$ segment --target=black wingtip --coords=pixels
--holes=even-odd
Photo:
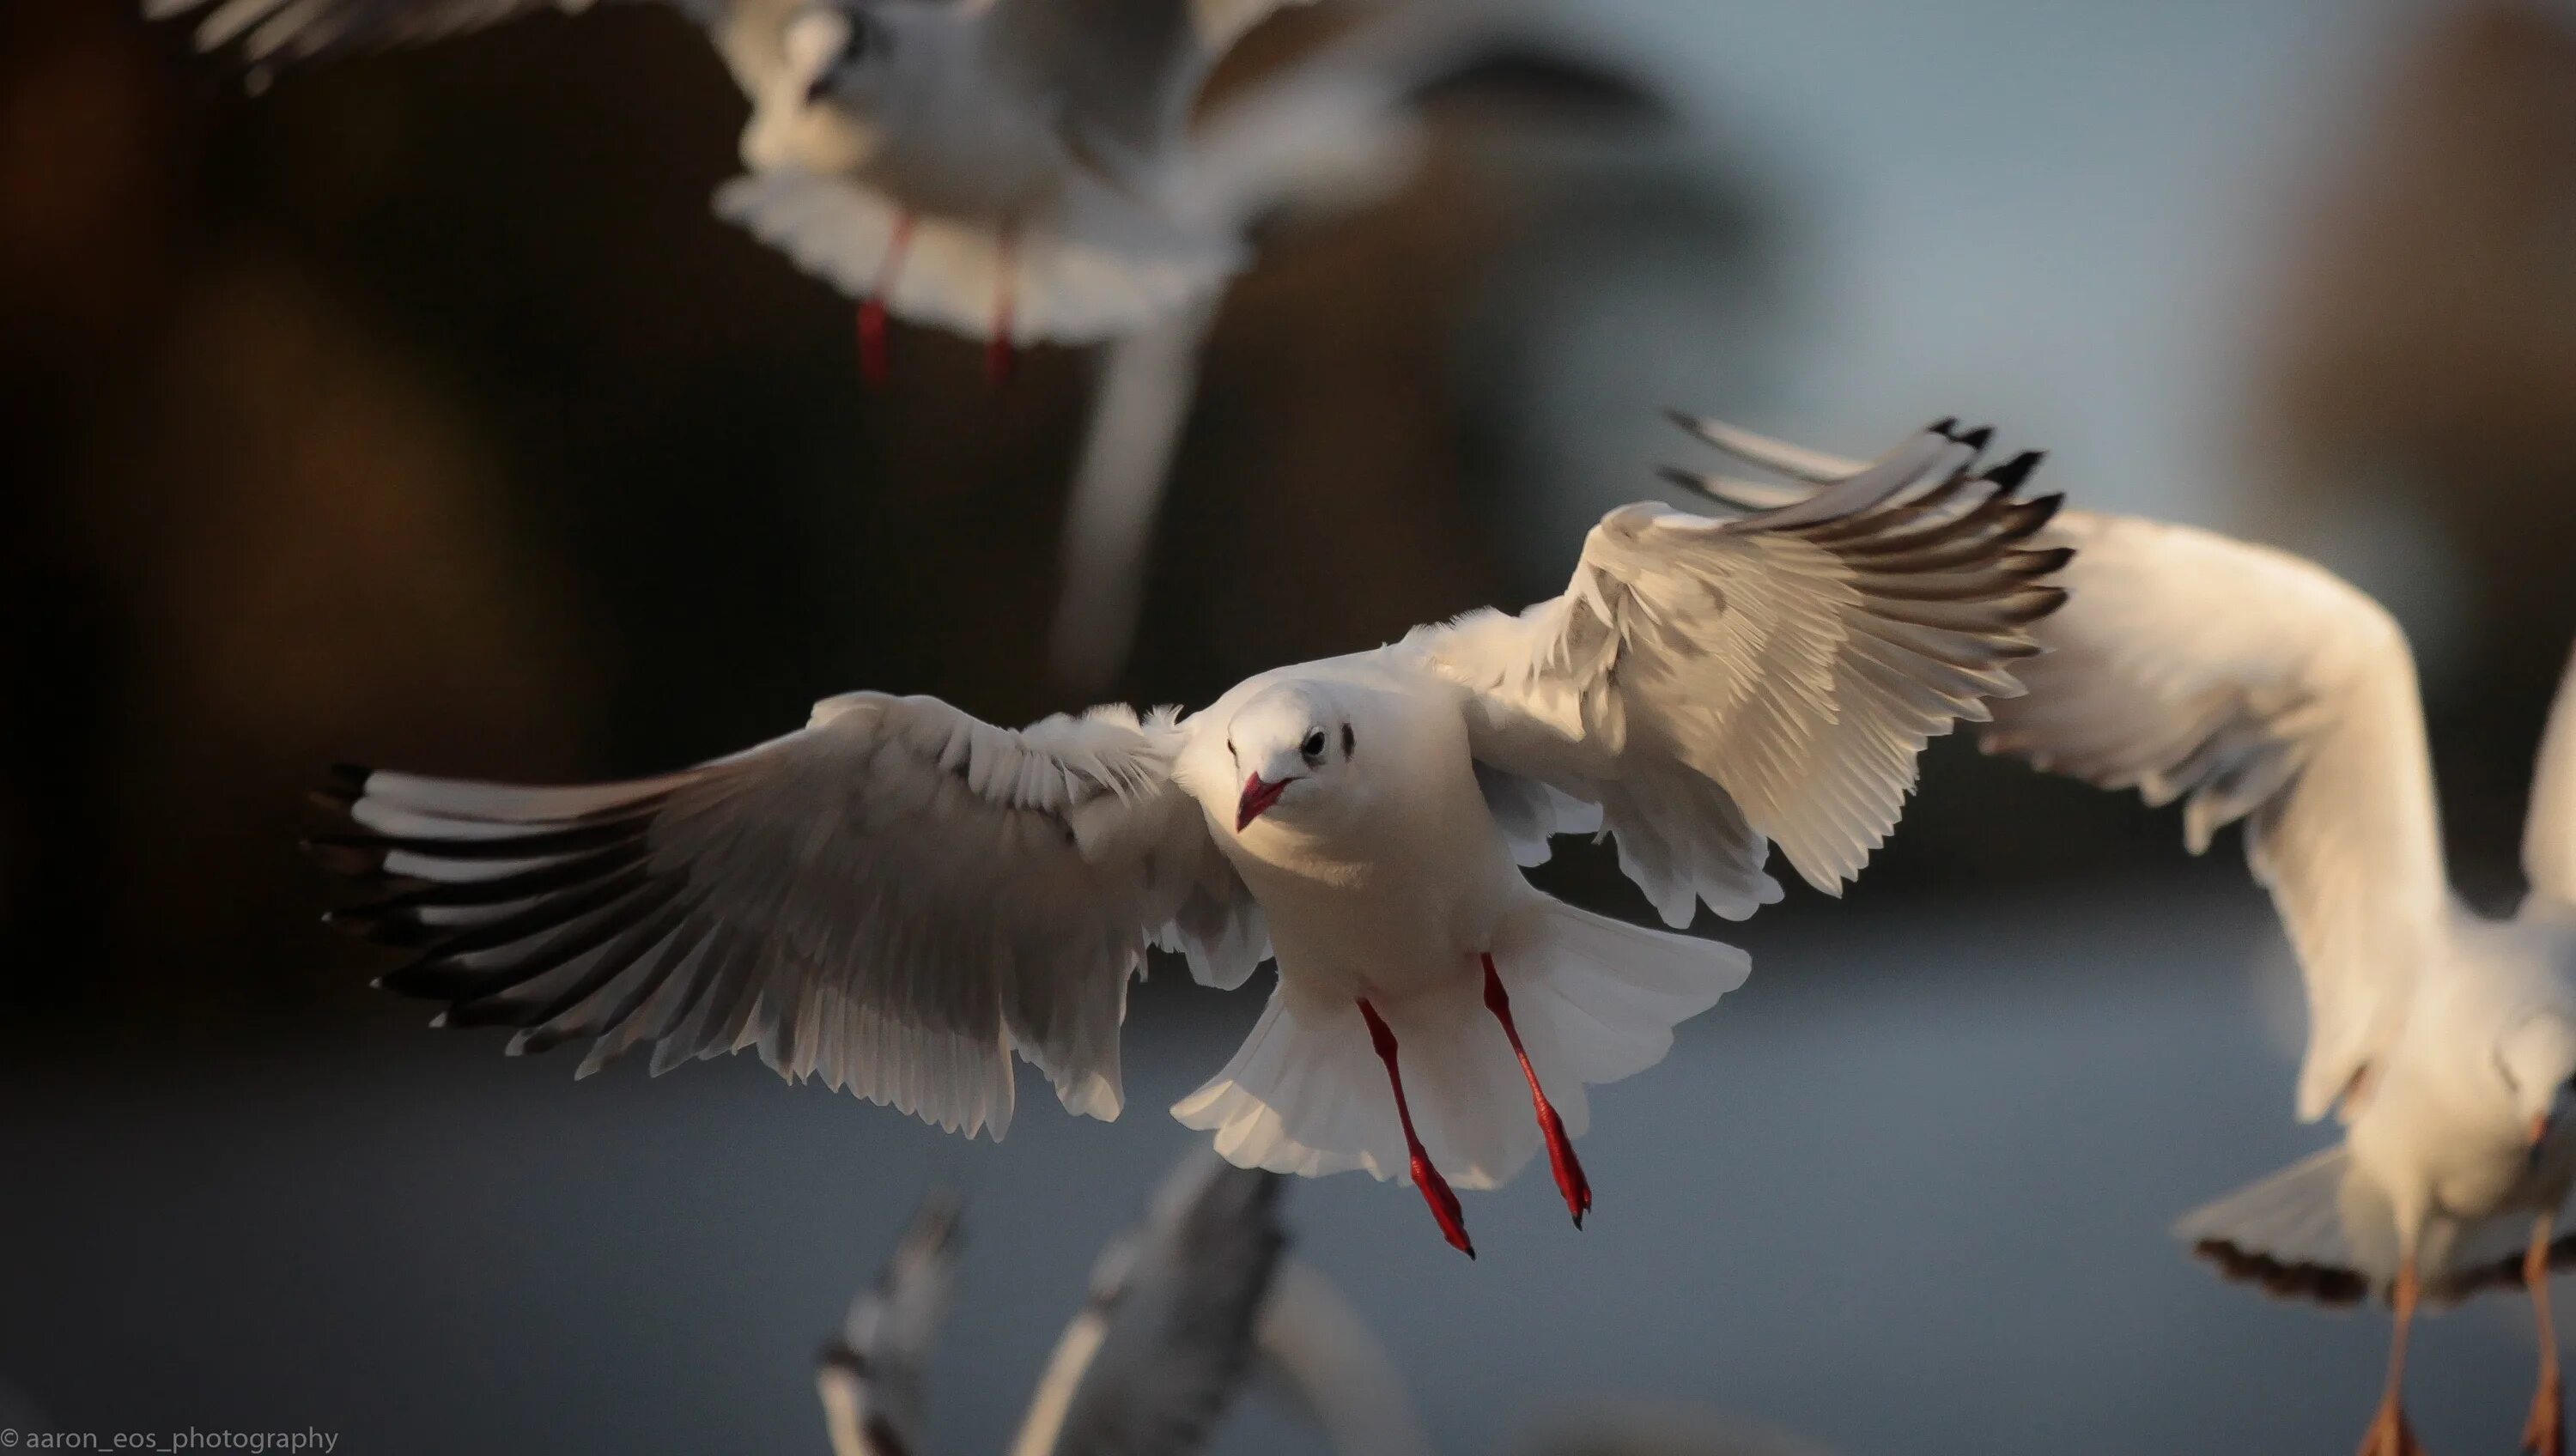
[[[1955,438],[1953,433],[1959,423],[1956,416],[1943,416],[1929,425],[1927,429],[1946,438]]]
[[[1699,417],[1677,407],[1665,406],[1660,411],[1664,418],[1681,429],[1695,436],[1702,435],[1702,423]]]
[[[1981,425],[1959,434],[1955,438],[1958,443],[1968,446],[1971,450],[1981,452],[1990,444],[1993,436],[1993,427],[1989,425]]]
[[[2024,450],[1987,472],[1984,478],[2008,491],[2018,489],[2046,458],[2046,452],[2041,450]]]
[[[304,796],[307,803],[336,817],[347,817],[362,796],[359,791],[340,784],[333,784],[308,790]]]

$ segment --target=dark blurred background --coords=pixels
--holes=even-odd
[[[978,1194],[975,1263],[935,1397],[950,1450],[996,1446],[1094,1247],[1184,1140],[1159,1109],[1216,1068],[1257,1007],[1162,976],[1138,996],[1127,1119],[1070,1125],[1032,1093],[1008,1145],[963,1144],[740,1064],[572,1085],[567,1062],[503,1063],[496,1039],[434,1037],[363,988],[376,963],[323,935],[300,795],[337,758],[524,779],[638,773],[722,753],[797,724],[813,698],[859,686],[937,694],[1001,722],[1066,708],[1039,672],[1062,507],[1091,361],[1045,349],[996,392],[973,344],[903,329],[889,388],[861,389],[848,304],[708,214],[743,108],[703,41],[654,6],[611,7],[288,76],[260,97],[111,0],[9,0],[0,12],[0,893],[0,1382],[65,1430],[320,1425],[356,1451],[822,1449],[804,1359],[932,1175]],[[2421,656],[2454,873],[2473,902],[2509,907],[2527,770],[2576,615],[2576,16],[2563,4],[2300,0],[2131,7],[1562,1],[1555,29],[1663,98],[1663,124],[1511,126],[1447,105],[1422,174],[1390,203],[1279,236],[1222,311],[1149,573],[1146,624],[1119,696],[1196,704],[1259,667],[1383,642],[1423,619],[1557,591],[1589,520],[1692,452],[1653,412],[1672,403],[1858,455],[1941,413],[1993,420],[2081,503],[2228,527],[2320,556],[2391,604]],[[1494,1449],[1545,1408],[1608,1390],[1707,1401],[1847,1451],[2274,1450],[2351,1439],[2368,1408],[2382,1324],[2268,1306],[2187,1266],[2161,1232],[2172,1215],[2322,1140],[2287,1116],[2297,1025],[2272,927],[2230,844],[2195,866],[2169,817],[1940,744],[1901,834],[1842,905],[1805,892],[1724,937],[1754,947],[1761,973],[1648,1074],[1598,1098],[1596,1227],[1572,1235],[1541,1182],[1472,1201],[1482,1265],[1440,1251],[1410,1194],[1343,1177],[1293,1191],[1312,1254],[1395,1339],[1445,1450]],[[2519,1309],[2499,1300],[2425,1338],[2420,1423],[2435,1446],[2504,1445],[2527,1384]],[[1569,846],[1550,884],[1615,913],[1645,913],[1602,853]],[[1257,76],[1330,16],[1279,23],[1229,68]],[[1228,1448],[1296,1450],[1303,1436],[1254,1412]]]

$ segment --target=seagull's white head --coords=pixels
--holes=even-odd
[[[2496,1044],[2495,1065],[2514,1096],[2518,1115],[2535,1154],[2576,1108],[2576,1023],[2556,1009],[2539,1009],[2513,1023]]]
[[[953,72],[971,59],[973,28],[987,7],[962,0],[810,0],[791,11],[777,34],[775,68],[754,91],[754,110],[740,143],[744,163],[758,172],[791,166],[818,173],[851,172],[866,166],[883,147],[889,124],[899,124],[909,96],[954,83]]]
[[[1264,817],[1290,824],[1348,793],[1372,738],[1359,698],[1326,682],[1289,682],[1269,687],[1245,701],[1226,722],[1224,743],[1237,793],[1233,824],[1238,835]]]

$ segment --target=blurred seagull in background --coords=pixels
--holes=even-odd
[[[1415,1184],[1451,1245],[1473,1254],[1453,1185],[1494,1188],[1541,1148],[1578,1226],[1593,1198],[1571,1141],[1589,1124],[1585,1087],[1638,1073],[1666,1055],[1674,1027],[1742,983],[1747,957],[1719,942],[1637,927],[1559,903],[1525,879],[1559,832],[1615,836],[1621,867],[1677,931],[1701,905],[1738,920],[1781,895],[1764,866],[1772,842],[1811,886],[1836,894],[1896,825],[1925,741],[2020,690],[2009,669],[2063,595],[2047,582],[2067,553],[2025,547],[2057,502],[2017,498],[2034,455],[1979,473],[1987,433],[1942,422],[1810,501],[1730,521],[1640,503],[1612,511],[1589,535],[1568,591],[1515,615],[1483,610],[1370,651],[1259,673],[1192,716],[1111,706],[1007,731],[931,698],[855,693],[823,701],[803,730],[697,768],[619,784],[535,789],[354,769],[329,800],[363,831],[315,841],[325,864],[396,892],[333,918],[419,955],[381,984],[449,1004],[439,1024],[517,1026],[513,1052],[589,1040],[583,1073],[646,1041],[656,1067],[751,1047],[790,1080],[812,1076],[953,1130],[1004,1132],[1014,1108],[1013,1052],[1038,1066],[1069,1111],[1110,1119],[1122,1109],[1119,1026],[1149,945],[1182,952],[1201,983],[1232,990],[1274,956],[1279,976],[1265,1011],[1232,1062],[1173,1112],[1236,1164],[1313,1176],[1356,1168]]]
[[[1643,82],[1507,0],[1415,0],[1387,9],[1315,54],[1284,67],[1210,116],[1198,129],[1195,210],[1231,235],[1261,239],[1381,203],[1413,180],[1430,145],[1425,107],[1469,98],[1486,104],[1479,118],[1515,131],[1640,130],[1663,119],[1667,109]],[[1148,550],[1174,456],[1197,389],[1201,348],[1222,300],[1212,293],[1112,342],[1102,354],[1090,421],[1066,509],[1057,604],[1049,627],[1048,666],[1057,687],[1085,695],[1108,689],[1128,657],[1141,607]]]
[[[2562,683],[2538,762],[2522,853],[2531,891],[2512,921],[2489,921],[2449,892],[2413,657],[2398,624],[2370,597],[2308,560],[2185,526],[2068,511],[2038,539],[2073,549],[2068,606],[2032,629],[2049,653],[2021,670],[2028,695],[1999,706],[1983,746],[2161,804],[2183,798],[2186,841],[2195,853],[2241,818],[2252,872],[2269,890],[2303,967],[2310,1026],[2296,1100],[2302,1121],[2338,1108],[2348,1127],[2342,1144],[2185,1216],[2176,1232],[2229,1275],[2333,1304],[2388,1297],[2396,1323],[2386,1389],[2362,1456],[2417,1451],[2400,1399],[2408,1328],[2420,1302],[2451,1303],[2486,1287],[2524,1284],[2532,1295],[2542,1361],[2523,1449],[2555,1456],[2563,1451],[2562,1379],[2546,1281],[2576,1250],[2556,1233],[2576,1167],[2576,809],[2576,663]],[[1747,462],[1831,490],[1861,465],[1701,421],[1703,436]],[[1703,478],[1708,492],[1753,511],[1792,510],[1808,490]]]
[[[1289,0],[667,0],[705,32],[752,106],[739,149],[748,172],[717,191],[716,210],[859,300],[863,369],[884,375],[887,313],[987,340],[993,373],[1005,373],[1017,342],[1086,343],[1118,336],[1208,297],[1245,261],[1244,245],[1225,208],[1232,184],[1200,163],[1191,145],[1193,108],[1206,75],[1242,34]],[[144,0],[149,18],[203,12],[193,38],[203,51],[236,45],[255,85],[280,65],[434,39],[544,9],[587,10],[594,0]]]
[[[1157,1192],[1146,1222],[1106,1247],[1094,1267],[1088,1301],[1059,1338],[1012,1446],[1010,1456],[1195,1456],[1256,1364],[1263,1314],[1287,1241],[1278,1219],[1279,1175],[1232,1168],[1202,1153],[1185,1161]],[[955,1201],[936,1195],[925,1204],[877,1282],[853,1302],[840,1337],[818,1359],[817,1383],[835,1456],[924,1456],[924,1367],[949,1301],[959,1222]]]

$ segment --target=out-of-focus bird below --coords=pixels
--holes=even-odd
[[[2180,798],[2191,850],[2242,818],[2252,872],[2269,889],[2303,967],[2310,1025],[2296,1108],[2309,1121],[2339,1106],[2348,1128],[2342,1144],[2185,1216],[2176,1231],[2230,1276],[2334,1304],[2379,1294],[2392,1300],[2397,1324],[2387,1387],[2363,1456],[2401,1456],[2416,1449],[2400,1400],[2407,1335],[2419,1299],[2445,1303],[2500,1284],[2530,1288],[2543,1358],[2524,1448],[2554,1456],[2563,1450],[2562,1381],[2546,1289],[2550,1269],[2576,1252],[2556,1231],[2576,1174],[2576,777],[2576,663],[2564,677],[2537,768],[2522,851],[2531,891],[2510,922],[2483,918],[2449,892],[2413,658],[2402,631],[2376,602],[2310,561],[2208,532],[2141,519],[2064,512],[2041,538],[2072,548],[2068,606],[2032,629],[2048,653],[2022,669],[2028,695],[1999,706],[1983,745],[2160,805]],[[1861,466],[1713,424],[1703,434],[1749,463],[1827,488]],[[1709,493],[1757,511],[1791,508],[1806,491],[1705,479]]]
[[[1283,1179],[1194,1154],[1177,1167],[1154,1197],[1146,1222],[1110,1243],[1095,1265],[1087,1301],[1059,1338],[1011,1448],[1012,1456],[1190,1456],[1202,1449],[1256,1362],[1264,1308],[1287,1242],[1277,1214]],[[960,1214],[954,1200],[936,1195],[926,1203],[878,1280],[853,1302],[842,1333],[817,1361],[818,1388],[836,1456],[923,1456],[925,1398],[921,1373],[947,1308]]]

